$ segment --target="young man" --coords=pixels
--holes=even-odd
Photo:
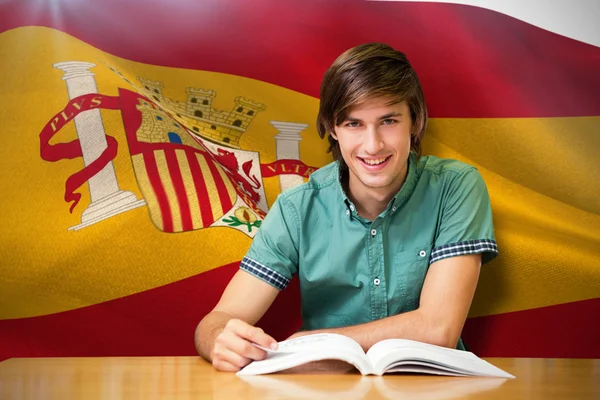
[[[485,184],[475,168],[459,161],[420,156],[421,141],[426,128],[427,114],[423,93],[417,76],[404,54],[384,44],[371,43],[350,49],[339,56],[325,74],[321,87],[320,108],[317,123],[320,137],[327,136],[335,161],[313,173],[308,183],[282,193],[271,208],[240,267],[215,308],[198,325],[195,338],[198,353],[221,371],[236,371],[254,360],[264,359],[266,353],[252,344],[275,348],[278,344],[272,337],[254,326],[296,273],[300,280],[303,328],[299,335],[321,331],[340,333],[355,338],[365,350],[382,339],[403,338],[464,349],[460,336],[477,284],[481,264],[491,260],[497,253],[489,198]]]

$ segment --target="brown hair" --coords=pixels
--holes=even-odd
[[[421,153],[421,141],[425,132],[427,121],[427,111],[424,97],[420,82],[415,71],[404,54],[383,43],[370,43],[357,46],[347,50],[338,57],[324,74],[320,90],[320,103],[317,121],[317,128],[321,139],[327,135],[330,146],[327,152],[332,152],[334,158],[345,168],[345,163],[342,157],[337,140],[332,137],[331,132],[346,119],[349,109],[369,98],[383,96],[390,96],[392,100],[391,104],[406,101],[410,110],[413,127],[411,135],[411,150],[415,152],[418,157]]]

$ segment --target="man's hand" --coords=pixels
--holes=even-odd
[[[212,364],[216,369],[221,371],[236,372],[254,360],[262,360],[266,358],[267,353],[252,344],[254,343],[267,348],[276,349],[277,345],[276,340],[267,334],[260,328],[255,327],[239,319],[231,319],[227,323],[222,332],[216,337],[212,354]]]

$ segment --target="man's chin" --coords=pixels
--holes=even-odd
[[[378,180],[368,179],[361,179],[361,182],[363,186],[367,189],[381,189],[389,186],[389,182],[388,180],[384,180],[376,179]]]

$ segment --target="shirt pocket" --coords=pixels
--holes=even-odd
[[[419,307],[420,297],[426,274],[428,270],[430,257],[432,246],[431,244],[420,246],[394,253],[394,262],[392,274],[398,289],[396,296],[398,300],[397,310],[394,314],[416,310]]]

